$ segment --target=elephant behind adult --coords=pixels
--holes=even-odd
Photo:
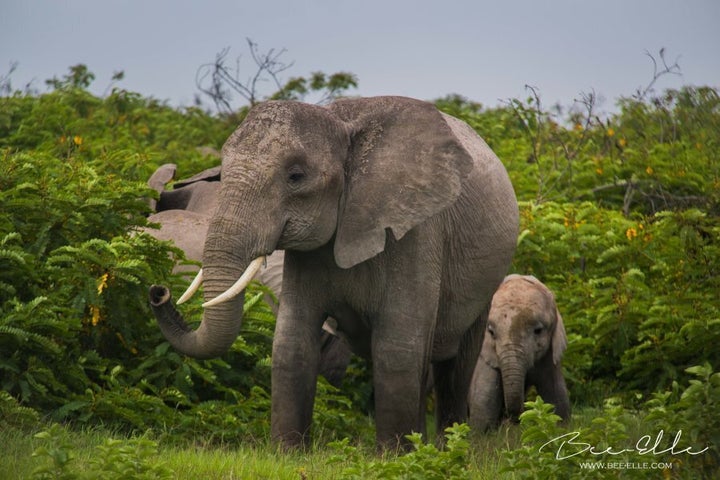
[[[527,388],[534,385],[544,401],[554,404],[556,413],[565,421],[570,418],[570,405],[568,393],[562,372],[561,359],[567,344],[565,329],[552,292],[541,282],[532,276],[510,275],[503,282],[493,297],[487,328],[481,352],[473,377],[469,396],[470,424],[476,431],[484,431],[497,426],[505,415],[516,421],[523,409]]]
[[[193,332],[172,306],[166,287],[150,287],[151,302],[163,333],[177,350],[196,357],[211,357],[223,353],[234,340],[241,325],[237,316],[245,283],[266,255],[279,248],[286,251],[283,286],[273,347],[271,432],[274,438],[287,447],[306,442],[311,422],[318,361],[319,326],[331,314],[356,351],[372,358],[378,444],[393,447],[409,432],[424,432],[425,384],[432,363],[436,396],[438,431],[466,417],[469,384],[482,341],[490,298],[506,273],[515,248],[518,226],[518,208],[507,173],[495,155],[468,125],[437,110],[432,104],[397,96],[341,100],[324,108],[295,102],[267,102],[254,107],[223,148],[222,179],[219,206],[209,228],[202,261],[206,310],[200,327]]]

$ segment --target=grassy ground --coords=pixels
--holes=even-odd
[[[147,465],[161,465],[173,480],[196,479],[329,479],[341,478],[341,473],[351,462],[332,463],[331,458],[338,455],[338,450],[333,450],[322,439],[308,452],[280,453],[268,441],[237,445],[197,444],[180,444],[170,441],[168,436],[149,433],[144,439],[153,447],[139,455]],[[81,430],[57,427],[51,438],[37,438],[37,432],[52,430],[49,424],[34,427],[14,428],[0,428],[0,480],[29,479],[38,467],[52,465],[51,455],[33,455],[42,448],[57,449],[53,455],[63,455],[57,451],[70,452],[72,467],[71,472],[80,473],[80,477],[47,476],[46,478],[87,478],[89,472],[97,471],[97,462],[115,455],[111,463],[119,466],[123,464],[122,449],[134,449],[129,456],[135,464],[139,447],[128,447],[132,442],[126,435],[100,428]],[[516,425],[503,425],[498,431],[478,437],[471,435],[470,464],[471,478],[504,478],[500,473],[500,452],[519,447],[520,428]],[[595,417],[602,414],[601,409],[585,408],[575,410],[569,428],[578,430],[590,425]],[[374,443],[365,438],[357,447],[363,463],[377,462],[381,460],[375,452]],[[637,438],[647,433],[640,421],[626,418],[624,422],[630,438]],[[393,461],[394,456],[389,454],[383,461]],[[120,440],[109,447],[109,439]],[[156,475],[141,478],[161,478]],[[128,478],[121,475],[111,478]]]
[[[318,446],[308,453],[280,453],[269,444],[251,446],[245,445],[221,446],[172,446],[160,442],[159,451],[148,458],[151,463],[160,462],[171,471],[171,478],[180,480],[201,478],[210,480],[215,479],[329,479],[338,478],[348,463],[331,464],[330,458],[337,453],[325,445]],[[0,479],[6,480],[31,478],[33,472],[37,467],[51,464],[50,457],[33,456],[33,452],[50,443],[71,445],[72,472],[92,472],[92,465],[103,453],[102,448],[109,438],[127,440],[126,436],[102,429],[80,431],[63,429],[60,440],[50,441],[34,437],[36,433],[48,427],[34,429],[0,429],[0,441],[4,451],[0,457]],[[513,425],[481,439],[474,439],[471,460],[473,478],[491,478],[497,475],[498,461],[496,450],[517,444],[518,428]],[[360,449],[369,462],[379,460],[372,445],[360,445]]]

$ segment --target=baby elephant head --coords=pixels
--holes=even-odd
[[[500,373],[500,385],[506,411],[513,418],[517,418],[522,411],[527,387],[534,384],[545,401],[556,404],[556,411],[563,419],[570,414],[565,385],[560,366],[562,355],[567,345],[565,329],[552,292],[533,276],[510,275],[505,279],[493,297],[480,360]]]

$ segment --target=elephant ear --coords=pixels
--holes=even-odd
[[[177,181],[174,185],[175,190],[191,184],[202,181],[215,182],[219,182],[221,179],[221,166],[217,166],[205,170],[187,179]]]
[[[566,333],[563,321],[557,306],[555,306],[556,323],[551,342],[553,354],[553,364],[559,365],[564,352],[567,347],[567,340]]]
[[[161,194],[165,189],[166,184],[170,182],[174,178],[177,168],[175,164],[168,163],[161,166],[152,174],[147,183],[149,187]],[[156,208],[158,202],[154,199],[149,199],[149,204],[153,212]]]
[[[486,364],[495,369],[499,369],[499,362],[497,354],[494,343],[491,339],[490,334],[486,331],[484,335],[484,339],[480,355],[480,357]]]
[[[363,99],[342,100],[330,105],[329,109],[350,126],[351,143],[346,169],[346,187],[341,201],[335,245],[335,260],[340,267],[349,268],[376,255],[384,250],[388,228],[397,241],[411,229],[454,203],[460,195],[462,181],[472,169],[473,160],[460,142],[443,116],[432,104],[402,97],[376,97]]]
[[[521,277],[525,280],[529,282],[541,291],[546,298],[548,303],[548,308],[554,310],[555,322],[551,343],[553,364],[558,365],[567,347],[567,340],[566,333],[562,317],[557,307],[554,293],[548,287],[535,277],[530,275]],[[507,276],[505,281],[516,276],[514,275]]]

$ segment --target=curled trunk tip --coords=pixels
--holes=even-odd
[[[149,290],[149,298],[150,304],[154,307],[158,307],[170,301],[171,297],[171,293],[167,287],[160,285],[152,285]]]

